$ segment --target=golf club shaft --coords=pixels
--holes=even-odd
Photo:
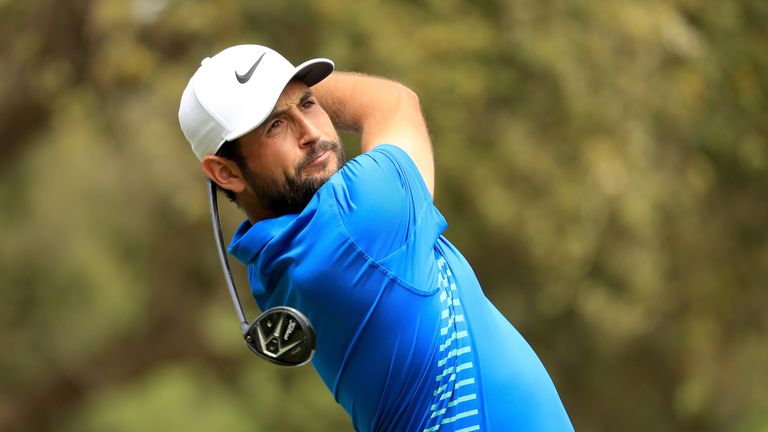
[[[241,333],[245,335],[249,329],[249,325],[247,321],[235,287],[231,271],[225,250],[218,211],[217,198],[217,192],[215,183],[209,179],[208,184],[209,206],[217,250],[219,258],[233,305],[240,321]]]

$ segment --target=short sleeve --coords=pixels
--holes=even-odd
[[[354,242],[375,261],[381,261],[408,246],[431,250],[435,242],[446,228],[445,220],[433,205],[432,198],[416,166],[408,154],[398,147],[390,145],[382,145],[349,161],[337,176],[336,203],[343,225]]]

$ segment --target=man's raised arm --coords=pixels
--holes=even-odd
[[[391,144],[401,148],[413,159],[430,193],[434,194],[434,164],[430,137],[421,110],[418,97],[414,92],[401,84],[387,79],[356,73],[342,72],[334,72],[330,76],[313,87],[313,91],[322,106],[329,115],[336,127],[342,130],[361,133],[361,152],[367,152],[381,144]]]

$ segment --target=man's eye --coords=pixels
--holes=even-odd
[[[309,109],[313,107],[315,105],[315,101],[313,100],[307,100],[302,103],[302,107],[305,109]]]
[[[276,120],[272,122],[269,127],[269,130],[274,130],[278,128],[280,126],[281,122],[280,120]]]

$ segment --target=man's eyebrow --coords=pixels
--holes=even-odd
[[[283,109],[275,110],[261,123],[265,124],[278,117],[285,113],[289,108],[285,108]],[[311,90],[307,90],[302,96],[297,104],[300,105],[308,100],[314,96]]]
[[[307,90],[303,95],[300,100],[299,103],[300,104],[306,101],[314,96],[311,90]]]

